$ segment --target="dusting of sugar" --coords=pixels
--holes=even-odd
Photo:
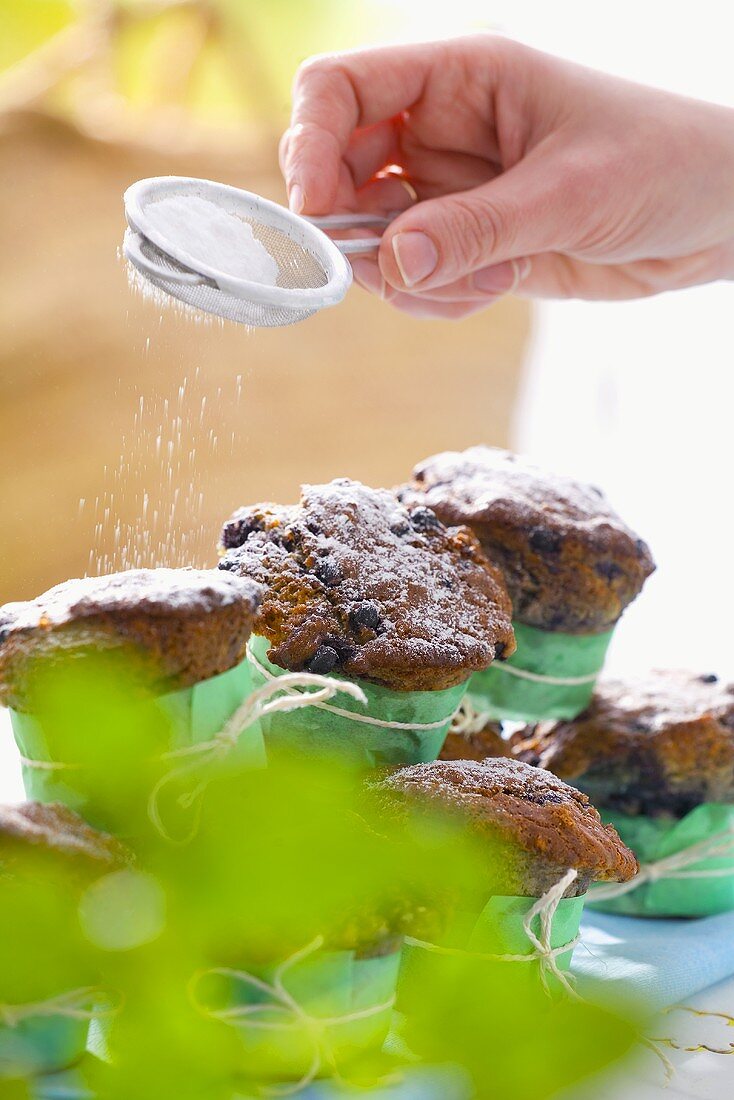
[[[641,675],[629,676],[625,680],[601,679],[596,686],[593,698],[584,719],[628,739],[633,745],[650,735],[700,721],[719,720],[734,722],[734,684],[718,677],[680,669],[667,670],[653,670]]]
[[[34,600],[7,604],[2,609],[2,625],[10,631],[36,629],[41,621],[54,626],[103,613],[113,613],[133,607],[145,613],[206,612],[243,602],[254,606],[258,591],[257,586],[245,579],[214,569],[205,570],[158,568],[126,571],[106,576],[73,579],[59,584]]]
[[[448,497],[465,513],[465,522],[492,517],[494,506],[501,507],[509,501],[526,517],[528,526],[533,522],[546,524],[552,519],[555,523],[572,528],[612,526],[633,536],[614,512],[601,491],[591,485],[539,468],[524,457],[502,449],[479,445],[461,452],[449,451],[432,456],[414,467],[414,485],[406,487],[405,499],[410,501],[412,488],[423,495],[425,504],[438,508]]]
[[[312,616],[325,624],[323,632],[345,638],[356,650],[343,667],[355,676],[372,668],[488,667],[498,639],[509,642],[509,599],[497,579],[472,554],[466,543],[460,548],[453,532],[445,529],[431,514],[423,524],[387,490],[374,490],[352,480],[338,479],[324,486],[304,485],[300,505],[280,508],[265,505],[243,509],[232,518],[223,538],[229,549],[221,565],[268,585],[292,571],[301,585],[304,569],[319,578],[326,567],[331,575],[328,582],[314,591]],[[379,630],[370,638],[345,637],[351,610],[366,602],[376,605],[380,616]],[[269,531],[247,529],[238,546],[237,522],[264,511]],[[294,607],[294,624],[302,618],[301,606]],[[288,587],[276,584],[277,593]],[[281,532],[289,533],[284,545]]]
[[[278,264],[265,247],[254,235],[252,228],[248,223],[214,203],[193,195],[173,195],[148,205],[146,215],[151,227],[159,232],[169,244],[174,256],[196,271],[201,263],[227,275],[269,286],[276,286],[279,272]]]

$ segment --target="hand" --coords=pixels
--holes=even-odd
[[[435,43],[389,47],[318,57],[304,64],[295,80],[292,125],[281,141],[281,162],[292,208],[306,214],[403,208],[417,198],[385,232],[377,257],[353,262],[358,282],[416,316],[463,318],[511,290],[529,296],[598,299],[630,298],[734,276],[734,110],[645,87],[580,67],[496,36],[483,34]]]

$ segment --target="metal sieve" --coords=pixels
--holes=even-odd
[[[352,281],[352,269],[344,254],[361,254],[375,250],[380,237],[334,240],[323,231],[361,228],[384,229],[393,218],[367,214],[339,215],[308,219],[295,214],[276,203],[235,187],[201,179],[182,177],[156,177],[135,182],[124,194],[127,227],[122,248],[126,258],[151,286],[193,308],[249,326],[268,327],[288,325],[304,319],[323,308],[342,301]],[[271,286],[232,275],[210,266],[203,257],[190,254],[186,241],[168,239],[150,222],[151,205],[171,196],[195,196],[217,205],[222,211],[251,225],[253,236],[262,243],[278,265],[277,285]]]

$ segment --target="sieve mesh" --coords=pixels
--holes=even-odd
[[[318,309],[341,302],[351,283],[352,270],[341,249],[324,231],[278,204],[247,191],[211,181],[185,177],[158,177],[135,182],[125,193],[125,209],[128,226],[123,253],[150,286],[192,308],[249,326],[272,327],[295,323],[314,314]],[[278,275],[274,286],[217,267],[211,256],[198,254],[207,249],[192,222],[192,232],[177,227],[175,220],[164,233],[165,220],[150,216],[156,203],[172,197],[203,200],[251,227],[254,238],[263,245],[277,265]],[[199,204],[192,204],[191,217],[201,216]]]
[[[153,275],[147,271],[140,271],[145,278],[159,290],[193,308],[242,324],[254,327],[278,327],[298,322],[312,315],[317,309],[294,309],[253,302],[239,298],[219,289],[212,281],[202,278],[201,284],[184,284]],[[328,278],[323,268],[312,254],[275,228],[250,221],[254,234],[264,245],[278,263],[279,271],[277,285],[289,289],[317,288],[326,285]],[[160,268],[178,273],[189,271],[144,237],[140,241],[140,250],[145,258]]]

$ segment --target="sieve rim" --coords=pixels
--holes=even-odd
[[[169,256],[181,265],[213,281],[218,289],[239,299],[267,306],[298,310],[316,310],[342,301],[352,281],[351,265],[328,235],[320,229],[282,205],[240,188],[199,177],[159,176],[139,180],[128,187],[124,194],[125,213],[130,228],[144,236],[164,254]],[[173,188],[173,193],[189,194],[193,186],[226,194],[238,202],[245,202],[272,215],[271,226],[289,235],[283,227],[284,223],[296,229],[313,249],[313,253],[326,272],[327,282],[319,288],[289,288],[267,285],[235,276],[197,260],[188,253],[173,246],[167,238],[150,224],[145,211],[147,203],[163,188]]]

